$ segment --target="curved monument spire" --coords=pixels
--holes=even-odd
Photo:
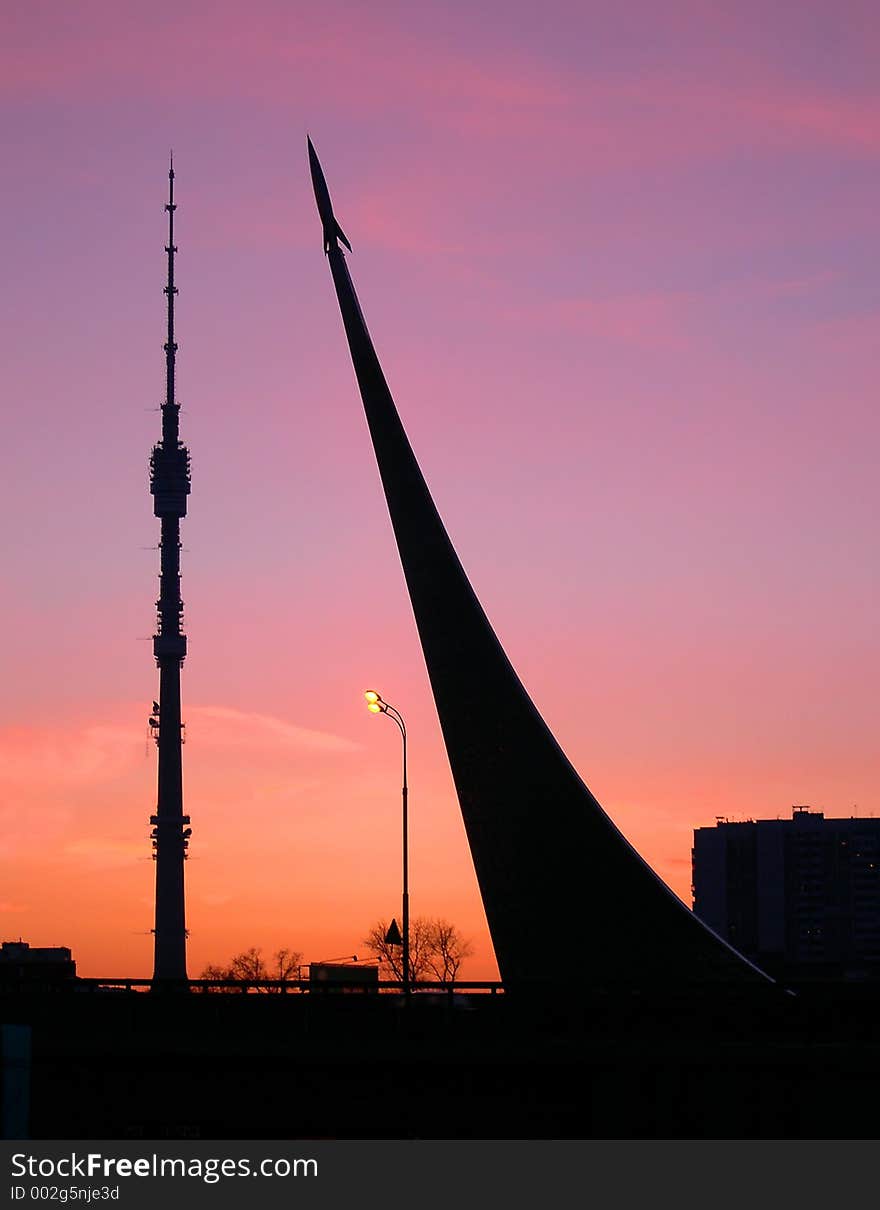
[[[598,986],[770,980],[710,930],[664,884],[615,827],[564,754],[523,687],[479,603],[441,521],[404,430],[378,360],[338,240],[350,247],[334,217],[322,169],[309,139],[310,166],[328,259],[403,567],[501,976],[506,983],[521,985],[572,973]]]

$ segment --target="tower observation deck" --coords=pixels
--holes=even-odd
[[[162,408],[162,436],[150,453],[150,486],[155,514],[160,520],[160,591],[157,605],[157,628],[152,643],[160,677],[159,700],[150,721],[158,749],[158,792],[156,813],[150,817],[156,874],[153,982],[185,981],[187,977],[184,872],[191,822],[183,810],[181,693],[180,672],[187,650],[180,585],[180,519],[185,516],[190,485],[190,455],[179,438],[179,408],[175,388],[175,298],[178,293],[174,277],[174,212],[174,173],[172,161],[169,173],[167,280],[164,292],[167,298],[166,391]]]

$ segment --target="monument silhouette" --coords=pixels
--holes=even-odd
[[[424,655],[500,973],[507,986],[537,986],[566,974],[600,987],[773,981],[702,923],[662,881],[623,836],[573,768],[528,695],[493,630],[450,541],[406,435],[369,334],[339,240],[352,250],[334,215],[321,165],[309,138],[310,169],[330,268]]]

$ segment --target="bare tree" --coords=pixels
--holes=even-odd
[[[203,968],[199,977],[200,979],[219,983],[227,981],[234,978],[229,968],[210,964]],[[226,989],[220,987],[206,989],[210,991],[220,992]]]
[[[456,978],[463,961],[473,953],[473,944],[461,936],[455,926],[446,920],[423,917],[416,917],[410,921],[409,978],[411,983],[434,980],[442,982],[451,982]],[[378,957],[383,978],[399,981],[403,980],[403,963],[402,946],[386,941],[389,923],[384,918],[372,926],[362,943]]]
[[[299,979],[303,956],[301,952],[286,948],[282,948],[274,953],[272,971],[270,978],[285,982]]]
[[[251,981],[267,979],[271,977],[262,956],[262,949],[257,947],[251,947],[246,950],[234,955],[230,962],[229,968],[234,979]]]
[[[381,920],[372,926],[362,943],[378,957],[380,964],[380,977],[384,979],[402,981],[403,977],[403,959],[402,946],[389,943],[386,939],[389,927],[388,921]],[[414,983],[424,978],[429,970],[428,956],[429,942],[426,920],[419,918],[410,921],[410,951],[409,955],[410,981]]]
[[[224,967],[209,965],[204,968],[200,977],[205,980],[218,981],[257,981],[272,980],[287,983],[298,979],[302,956],[301,952],[286,948],[280,949],[273,954],[271,964],[264,960],[261,947],[251,947],[233,956],[228,965]],[[272,992],[282,990],[279,988],[257,988],[258,991]]]
[[[437,981],[444,983],[450,983],[454,981],[464,960],[473,955],[474,949],[471,941],[462,937],[453,923],[441,918],[437,918],[431,921],[431,940],[429,966]]]

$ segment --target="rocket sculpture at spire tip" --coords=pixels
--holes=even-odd
[[[335,218],[325,178],[311,139],[307,136],[310,170],[317,206],[323,229],[323,241],[325,254],[338,247],[338,239],[351,251],[351,245]]]

